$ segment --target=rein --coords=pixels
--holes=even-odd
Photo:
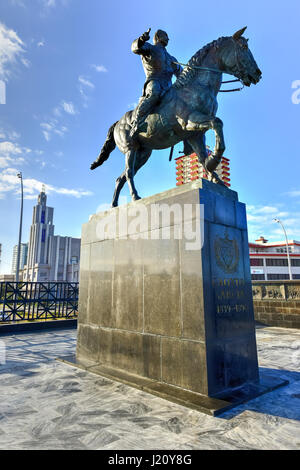
[[[180,65],[191,68],[198,69],[211,72],[218,73],[224,73],[220,70],[216,69],[207,67],[191,65],[178,62],[174,62],[175,64]],[[240,88],[239,88],[228,90],[221,90],[220,88],[219,92],[226,92],[224,93],[232,92],[241,91],[244,89],[244,85]],[[233,80],[223,81],[222,84],[230,83],[241,82],[242,83],[240,79],[237,79]]]

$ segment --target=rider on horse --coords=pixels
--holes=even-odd
[[[143,93],[135,112],[135,118],[131,126],[130,136],[133,137],[139,132],[139,127],[161,98],[165,92],[169,89],[172,84],[172,75],[178,77],[182,71],[182,67],[178,64],[176,58],[171,56],[166,49],[169,39],[166,32],[159,30],[155,33],[153,40],[154,45],[147,42],[150,37],[150,32],[151,28],[132,43],[131,50],[136,54],[141,55],[144,70],[146,77],[146,81],[144,85]]]

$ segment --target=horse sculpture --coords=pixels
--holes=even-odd
[[[246,86],[260,82],[262,74],[248,46],[248,40],[242,36],[246,27],[231,36],[222,37],[199,50],[190,60],[176,81],[163,96],[159,104],[147,118],[138,135],[132,139],[129,134],[135,111],[129,111],[118,121],[110,127],[106,140],[97,160],[91,166],[92,171],[106,161],[116,145],[125,156],[125,170],[117,180],[112,203],[113,207],[117,206],[120,192],[127,180],[133,201],[140,199],[134,184],[134,176],[141,167],[146,163],[154,149],[165,149],[173,146],[182,141],[187,141],[206,171],[210,180],[217,184],[224,184],[215,172],[219,164],[225,149],[222,121],[216,115],[218,106],[217,97],[222,81],[222,73],[232,74]],[[215,133],[215,146],[213,154],[208,156],[205,141],[205,134],[211,128]]]

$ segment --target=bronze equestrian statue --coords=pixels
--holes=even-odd
[[[95,169],[108,159],[111,152],[115,149],[116,145],[125,156],[125,170],[117,180],[112,205],[117,206],[120,192],[127,180],[133,201],[140,199],[134,184],[134,176],[141,167],[146,163],[154,149],[165,149],[173,146],[182,141],[186,140],[198,156],[199,161],[203,166],[212,182],[224,185],[215,171],[220,162],[225,149],[222,121],[216,115],[218,106],[217,97],[222,81],[222,73],[232,74],[246,86],[260,82],[262,74],[248,46],[248,40],[242,36],[246,27],[231,36],[222,37],[199,50],[189,61],[175,82],[163,95],[160,101],[145,119],[147,130],[141,129],[134,137],[130,136],[131,128],[136,118],[136,111],[129,111],[109,129],[107,137],[99,156],[95,162],[91,165],[91,169]],[[213,154],[208,156],[205,143],[205,133],[210,129],[214,130],[216,138],[215,148]]]

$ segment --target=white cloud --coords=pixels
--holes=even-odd
[[[88,102],[88,97],[87,93],[88,89],[90,91],[94,89],[95,87],[95,85],[87,78],[83,76],[79,76],[78,78],[79,84],[79,91],[82,97],[83,101],[83,105],[86,109]]]
[[[29,62],[22,57],[25,52],[25,45],[16,32],[11,29],[7,28],[3,23],[0,23],[0,79],[6,79],[10,76],[11,70],[10,70],[12,65],[16,64],[18,59],[22,59],[21,60],[25,66],[29,66]]]
[[[19,139],[20,139],[21,135],[15,131],[13,130],[5,130],[2,128],[0,128],[0,139],[7,139],[11,141],[15,141]]]
[[[10,0],[11,4],[14,5],[18,6],[25,7],[25,5],[23,1],[24,0]]]
[[[42,40],[38,42],[37,45],[39,47],[44,47],[45,46],[45,42],[46,41]]]
[[[44,130],[43,129],[42,133],[46,141],[49,142],[51,139],[50,133]]]
[[[61,119],[64,113],[74,116],[74,115],[79,114],[74,104],[70,101],[63,100],[60,104],[53,109],[52,113],[54,117],[48,117],[45,121],[40,123],[40,127],[42,128],[42,132],[46,141],[50,141],[54,133],[62,137],[69,130],[66,126],[61,124]]]
[[[283,230],[274,221],[275,217],[280,219],[284,225],[288,236],[291,239],[300,239],[300,212],[293,211],[292,207],[288,207],[288,210],[283,210],[283,204],[275,204],[277,205],[272,205],[259,206],[249,205],[247,208],[247,216],[248,224],[249,240],[255,240],[261,235],[273,241],[283,240],[284,236]]]
[[[278,212],[278,211],[277,207],[269,206],[264,206],[262,207],[257,209],[256,211],[257,213],[272,214]]]
[[[64,101],[62,103],[62,107],[66,113],[73,115],[77,114],[77,112],[73,103],[72,102],[68,102]]]
[[[66,5],[67,7],[70,2],[70,0],[38,0],[40,5],[42,8],[44,12],[50,11],[52,9],[59,6],[65,7]],[[13,5],[22,7],[26,8],[30,2],[29,1],[25,2],[25,0],[10,0],[11,4]]]
[[[108,72],[108,71],[104,65],[97,65],[93,64],[91,67],[95,69],[96,71],[100,73],[102,72],[106,73],[104,72]]]
[[[12,168],[8,168],[0,172],[0,198],[5,195],[5,193],[12,192],[19,193],[20,181],[17,176],[17,170]],[[79,198],[92,195],[92,192],[86,190],[80,189],[74,189],[57,187],[49,184],[45,184],[46,191],[48,194],[53,193]],[[23,178],[24,196],[27,199],[31,199],[36,198],[41,190],[44,183],[33,178]]]
[[[66,126],[62,126],[56,119],[50,119],[49,121],[40,123],[40,127],[42,128],[42,132],[46,141],[50,141],[53,134],[56,134],[62,137],[64,136],[64,135],[68,130]]]
[[[45,9],[49,9],[53,8],[57,6],[67,6],[69,2],[69,0],[41,0],[41,2],[43,6]]]
[[[22,148],[18,145],[12,142],[5,141],[0,143],[0,168],[5,168],[13,164],[24,164],[25,160],[23,156],[25,154],[30,153],[30,149]]]
[[[31,63],[28,59],[22,58],[21,61],[25,67],[29,68],[31,65]]]
[[[79,76],[78,81],[79,79],[80,84],[85,87],[92,88],[92,90],[95,86],[90,80],[82,76]]]
[[[295,191],[291,191],[286,194],[289,195],[291,197],[300,197],[300,190],[293,190]]]

